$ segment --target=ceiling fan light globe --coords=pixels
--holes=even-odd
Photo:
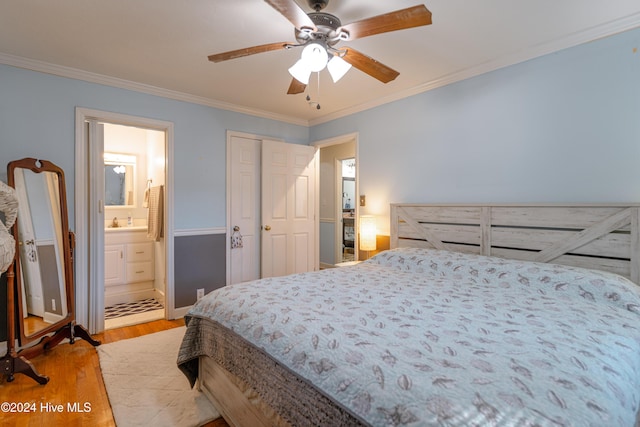
[[[353,66],[338,56],[334,56],[327,64],[327,68],[331,76],[334,83],[338,82],[350,69]]]
[[[309,83],[310,76],[312,71],[304,60],[300,59],[291,67],[288,70],[291,76],[300,82],[306,85]]]
[[[319,43],[311,43],[304,47],[301,56],[301,60],[305,61],[312,72],[318,72],[325,68],[329,59],[327,51],[325,47]]]

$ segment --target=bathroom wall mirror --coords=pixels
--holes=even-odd
[[[135,206],[135,183],[136,155],[117,153],[108,153],[104,152],[104,159],[105,181],[105,205],[112,207],[130,207]]]
[[[75,324],[74,301],[73,252],[74,236],[69,230],[64,175],[63,170],[49,161],[26,158],[21,160],[10,162],[8,166],[8,184],[15,188],[18,201],[18,218],[13,227],[13,234],[18,246],[14,267],[15,275],[15,290],[16,322],[20,330],[19,343],[21,347],[40,338],[40,350],[51,347],[65,338],[69,338],[72,342],[75,335],[98,345],[81,326]],[[24,351],[30,354],[37,350],[30,348]]]

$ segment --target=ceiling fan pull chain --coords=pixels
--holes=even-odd
[[[319,103],[320,93],[320,73],[318,72],[316,73],[317,77],[317,84],[316,101],[313,101],[311,95],[311,85],[307,86],[309,89],[309,91],[306,96],[306,101],[308,102],[309,106],[315,106],[316,109],[320,110],[321,108]]]
[[[320,72],[318,72],[316,73],[317,79],[317,96],[316,109],[320,110],[321,108],[319,101],[320,103]]]

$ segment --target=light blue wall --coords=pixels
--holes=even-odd
[[[319,255],[319,259],[320,263],[330,264],[334,264],[336,256],[335,252],[335,229],[336,223],[319,222],[319,246],[320,250]]]
[[[388,233],[388,212],[390,202],[640,202],[640,30],[634,30],[512,66],[314,127],[311,131],[311,141],[320,140],[354,132],[359,132],[359,165],[361,194],[366,194],[368,206],[362,213],[381,215],[377,226]]]
[[[33,157],[50,160],[65,170],[70,211],[70,227],[74,226],[73,206],[74,200],[75,108],[80,107],[150,118],[174,123],[174,180],[175,210],[174,226],[176,230],[226,226],[226,130],[233,130],[283,139],[292,143],[308,144],[308,128],[285,123],[111,87],[0,65],[0,179],[6,180],[6,165],[9,161],[26,157]]]
[[[74,110],[77,106],[169,121],[175,123],[175,229],[216,227],[225,225],[225,133],[227,129],[275,137],[302,144],[354,132],[359,133],[360,191],[367,196],[367,207],[361,212],[380,215],[379,228],[388,230],[388,203],[395,202],[640,202],[640,30],[633,30],[486,74],[307,129],[280,122],[134,92],[0,65],[0,166],[14,159],[30,156],[49,159],[66,171],[70,204],[73,200],[74,158]]]

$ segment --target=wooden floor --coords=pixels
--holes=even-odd
[[[83,340],[78,340],[72,345],[67,343],[61,344],[44,354],[31,359],[39,373],[50,377],[49,384],[40,385],[25,375],[17,374],[14,381],[9,383],[4,375],[0,376],[0,404],[7,402],[19,404],[27,403],[31,407],[35,406],[35,412],[17,414],[0,411],[0,425],[21,427],[42,426],[115,426],[100,369],[98,356],[95,348]],[[184,325],[184,321],[180,319],[171,321],[161,320],[133,326],[110,330],[93,337],[105,344],[177,327]],[[70,412],[66,410],[68,404],[79,403],[79,408],[89,408],[84,412]],[[228,427],[227,423],[220,419],[207,424],[206,427]],[[63,413],[50,412],[46,410],[48,403],[51,408],[61,404],[65,409]]]

